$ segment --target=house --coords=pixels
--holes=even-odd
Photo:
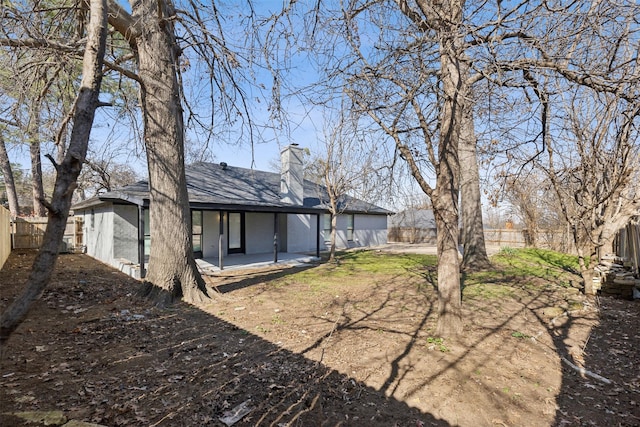
[[[324,188],[303,178],[302,149],[293,144],[281,151],[282,170],[280,174],[230,166],[223,162],[219,164],[200,162],[187,167],[186,176],[192,219],[193,249],[195,257],[204,259],[222,268],[226,257],[236,254],[273,254],[276,261],[279,253],[311,253],[319,256],[320,251],[327,249],[331,229]],[[144,277],[144,270],[137,272],[141,260],[147,259],[154,238],[149,231],[149,199],[148,182],[143,181],[109,192],[79,203],[72,207],[75,214],[83,217],[84,246],[87,254],[124,271],[128,268],[134,276]],[[392,212],[348,196],[341,201],[344,210],[337,219],[337,248],[364,247],[384,244],[387,240],[387,216]]]
[[[389,240],[394,242],[413,243],[423,243],[436,244],[436,225],[432,208],[414,208],[412,207],[397,213],[390,218],[390,225]]]

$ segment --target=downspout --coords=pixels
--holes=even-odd
[[[320,259],[320,214],[316,214],[316,257]]]
[[[223,250],[224,244],[223,246],[224,232],[224,212],[220,210],[219,217],[219,248],[218,246],[219,252],[219,267],[221,271],[222,271],[224,267],[223,264]]]
[[[145,258],[144,243],[145,236],[144,232],[145,228],[144,215],[144,207],[141,203],[138,206],[138,254],[140,270],[140,279],[144,279],[146,275],[145,264]]]

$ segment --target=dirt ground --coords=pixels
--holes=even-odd
[[[640,426],[640,303],[610,298],[586,299],[572,287],[560,286],[538,278],[509,278],[509,282],[493,284],[487,294],[464,295],[464,332],[458,339],[442,341],[434,336],[436,303],[433,287],[427,283],[432,271],[414,271],[397,277],[378,273],[365,281],[355,273],[337,285],[318,288],[293,279],[292,273],[315,266],[236,273],[209,279],[219,292],[207,306],[196,307],[181,303],[163,310],[135,297],[138,282],[83,255],[61,255],[53,281],[9,342],[0,365],[0,426],[31,425],[14,413],[32,411],[62,411],[63,420],[79,420],[107,426],[221,426],[232,424],[228,411],[238,411],[238,426]],[[14,252],[0,273],[0,308],[6,307],[26,280],[34,253]],[[562,358],[610,381],[579,373]]]

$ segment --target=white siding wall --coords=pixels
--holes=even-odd
[[[246,254],[268,253],[273,251],[274,219],[274,213],[256,213],[248,212],[245,214],[246,248]]]
[[[113,210],[114,214],[113,219],[113,257],[116,259],[125,259],[134,263],[138,263],[138,207],[129,205],[114,205]]]

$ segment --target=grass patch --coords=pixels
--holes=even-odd
[[[295,285],[305,285],[305,289],[315,293],[331,292],[335,286],[356,285],[406,277],[408,282],[423,278],[431,283],[435,283],[436,275],[437,257],[433,255],[388,253],[372,250],[338,252],[335,263],[325,263],[313,268],[307,269],[270,282],[271,286],[279,288]],[[513,297],[519,291],[533,287],[538,288],[542,279],[551,286],[564,285],[579,271],[577,257],[553,251],[540,249],[518,249],[510,248],[492,257],[493,269],[463,275],[463,292],[465,298],[476,298],[492,300]]]
[[[464,285],[464,294],[465,298],[477,298],[490,300],[511,297],[516,290],[510,286],[498,284],[475,283],[475,284]]]
[[[359,283],[363,281],[371,281],[373,276],[403,276],[420,275],[425,268],[434,267],[437,262],[437,257],[432,255],[414,254],[395,254],[369,250],[338,252],[335,263],[325,263],[313,268],[298,272],[289,276],[285,279],[276,280],[272,282],[273,287],[281,287],[293,283],[305,284],[315,291],[321,291],[330,287],[335,284],[344,285],[346,279],[351,283]]]
[[[579,274],[577,257],[549,250],[529,248],[522,249],[508,248],[495,255],[492,259],[493,269],[469,274],[463,276],[463,290],[465,297],[471,298],[494,299],[512,296],[517,289],[526,289],[533,286],[538,287],[541,279],[551,284],[566,286],[573,275]]]
[[[530,336],[518,331],[514,331],[511,335],[512,337],[520,339],[524,339],[531,338]]]
[[[435,266],[437,263],[437,257],[433,255],[409,254],[396,254],[367,250],[342,252],[338,254],[337,259],[338,260],[335,271],[335,274],[356,272],[374,274],[378,273],[383,274],[403,274],[418,268],[426,266]]]
[[[507,255],[499,254],[494,257],[493,261],[500,266],[506,268],[507,274],[526,276],[533,276],[546,279],[556,279],[565,273],[579,274],[579,268],[577,256],[570,255],[543,249],[527,248],[514,250]]]

